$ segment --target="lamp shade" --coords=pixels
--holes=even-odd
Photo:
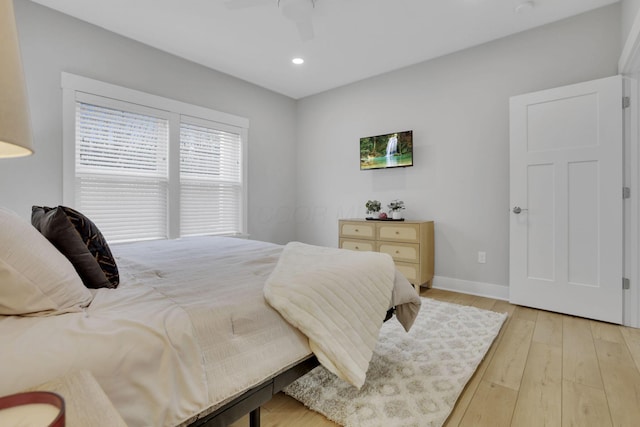
[[[31,154],[33,152],[32,145],[32,138],[24,77],[21,60],[12,0],[0,0],[0,157],[17,157]]]

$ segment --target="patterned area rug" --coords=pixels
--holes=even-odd
[[[475,371],[498,333],[507,315],[481,309],[438,301],[423,297],[421,310],[410,332],[406,333],[400,324],[394,319],[384,324],[369,368],[364,386],[359,390],[338,378],[322,367],[318,367],[286,388],[285,393],[337,423],[347,427],[383,427],[401,426],[406,427],[441,426],[448,417],[464,387]]]

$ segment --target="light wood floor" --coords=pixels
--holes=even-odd
[[[432,289],[422,289],[422,296],[502,312],[508,312],[509,316],[500,333],[473,377],[467,385],[445,425],[449,427],[466,426],[481,427],[518,426],[575,426],[579,427],[640,426],[640,330],[512,305],[503,301]],[[281,393],[262,408],[262,427],[308,426],[313,427],[337,426],[320,415],[307,409],[300,403]],[[233,424],[233,427],[249,426],[246,417]]]

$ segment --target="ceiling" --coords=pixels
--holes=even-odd
[[[316,0],[312,13],[312,21],[315,37],[307,42],[302,40],[294,23],[283,16],[280,9],[285,3],[309,0],[275,0],[246,0],[257,4],[256,6],[232,10],[221,0],[31,0],[38,3],[167,52],[297,99],[486,42],[613,3],[619,0],[531,0],[534,7],[517,13],[514,9],[525,0]],[[292,57],[302,57],[306,62],[302,65],[291,64]]]

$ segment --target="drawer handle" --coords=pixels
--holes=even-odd
[[[396,235],[400,234],[399,231],[396,231],[395,233]]]
[[[358,250],[359,250],[359,246],[356,246],[355,249]]]
[[[356,229],[353,231],[358,232],[359,232],[359,229]]]
[[[398,254],[400,253],[399,250],[396,250],[395,253]]]

